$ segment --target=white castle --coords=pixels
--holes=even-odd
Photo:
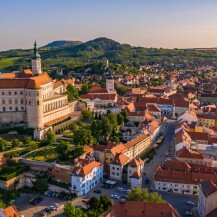
[[[64,93],[68,84],[73,84],[74,80],[70,79],[57,81],[52,80],[47,73],[42,71],[41,66],[41,59],[37,49],[36,41],[34,47],[34,53],[31,58],[32,66],[32,70],[27,69],[20,73],[16,73],[0,74],[0,126],[15,124],[23,123],[30,127],[38,129],[39,131],[44,129],[61,120],[71,116],[72,112],[74,112],[74,107],[75,103],[69,103],[68,100],[67,95]],[[40,138],[42,135],[37,136]]]

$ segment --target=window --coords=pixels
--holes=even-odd
[[[21,104],[23,104],[23,100],[21,100]]]
[[[11,92],[9,92],[9,95],[11,95]]]
[[[5,107],[3,107],[3,111],[5,111]]]
[[[15,92],[15,95],[17,95],[17,92]]]
[[[116,169],[119,170],[119,168]]]
[[[24,110],[24,107],[21,107],[21,110]]]
[[[2,104],[5,104],[5,100],[2,100]]]
[[[31,105],[31,101],[29,101],[29,105]]]
[[[2,95],[4,95],[4,92],[2,92]]]
[[[12,104],[12,100],[9,100],[9,104]]]
[[[9,107],[10,110],[12,110],[12,107]]]
[[[112,169],[115,169],[115,167],[112,167]]]
[[[112,175],[115,175],[114,171],[113,173],[112,171]]]
[[[119,173],[117,173],[117,176],[119,176]]]
[[[37,101],[37,105],[39,105],[39,101]]]
[[[18,111],[18,107],[16,107],[16,111]]]
[[[21,96],[23,93],[24,92],[20,92]]]
[[[15,101],[15,104],[18,104],[17,98]]]

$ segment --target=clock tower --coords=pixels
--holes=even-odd
[[[110,79],[106,79],[106,89],[109,95],[110,94],[114,94],[115,93],[114,86],[114,79],[112,78]]]
[[[36,76],[42,74],[41,67],[41,60],[40,56],[38,52],[36,41],[35,40],[34,47],[34,52],[31,59],[32,64],[32,68],[33,76]]]

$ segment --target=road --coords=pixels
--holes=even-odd
[[[174,133],[175,121],[173,120],[168,120],[168,126],[166,134],[164,140],[158,149],[156,154],[153,159],[150,163],[145,165],[145,172],[147,177],[148,177],[150,181],[149,185],[145,184],[145,179],[146,177],[143,178],[143,187],[148,188],[150,192],[155,191],[159,193],[162,197],[165,200],[178,210],[181,216],[182,217],[186,216],[185,211],[190,208],[192,208],[186,205],[186,201],[189,200],[193,201],[195,204],[195,206],[197,206],[197,202],[198,196],[186,195],[170,193],[162,191],[157,191],[154,189],[153,174],[154,176],[155,167],[160,163],[165,161],[165,153],[171,150],[172,154],[172,159],[175,159],[174,138]],[[196,207],[192,209],[194,216],[198,216],[197,209]]]

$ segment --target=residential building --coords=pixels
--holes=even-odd
[[[213,217],[217,216],[217,184],[210,180],[206,180],[208,181],[204,181],[199,185],[200,189],[198,200],[198,208],[199,216],[202,217]]]
[[[71,181],[72,191],[76,193],[79,196],[85,195],[88,192],[93,188],[101,181],[103,180],[103,164],[100,163],[95,161],[91,161],[93,162],[88,162],[84,165],[79,164],[73,169],[72,174]]]
[[[185,163],[187,162],[175,161],[170,160],[158,166],[155,172],[154,177],[154,181],[155,189],[157,190],[166,191],[170,191],[175,193],[190,194],[199,194],[199,185],[201,181],[208,181],[206,180],[216,181],[217,179],[217,168],[215,167],[210,167],[202,165],[193,164]]]
[[[167,203],[155,203],[149,202],[131,201],[122,201],[115,203],[104,215],[103,213],[103,217],[180,217],[179,213],[169,204]]]
[[[211,128],[212,127],[216,127],[217,125],[217,115],[213,114],[197,114],[198,122],[198,124],[203,126],[203,125]]]

